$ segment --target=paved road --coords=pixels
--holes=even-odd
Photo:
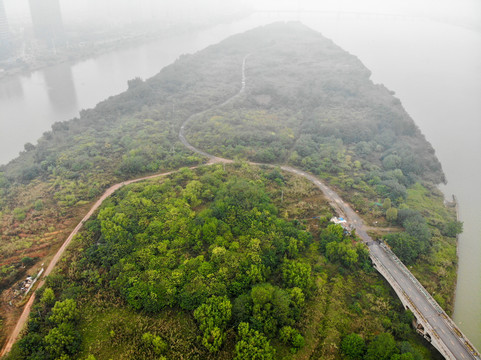
[[[349,223],[355,226],[357,235],[368,245],[371,255],[377,258],[389,273],[417,309],[421,312],[423,317],[431,326],[435,333],[434,336],[438,336],[451,353],[453,359],[461,359],[465,360],[472,359],[481,359],[468,349],[464,344],[466,340],[462,337],[457,335],[462,333],[457,329],[453,329],[454,324],[446,314],[409,271],[393,254],[385,250],[381,244],[375,241],[368,235],[363,221],[359,215],[346,203],[342,199],[339,195],[314,176],[301,170],[288,166],[281,166],[281,169],[305,177],[318,187],[325,195],[332,206],[340,216],[344,217]]]
[[[285,170],[296,173],[307,178],[322,190],[332,205],[338,212],[342,216],[351,224],[355,226],[357,235],[368,245],[371,255],[378,259],[404,292],[414,305],[422,314],[424,318],[431,326],[435,333],[430,335],[438,336],[451,353],[454,359],[481,359],[472,353],[464,344],[466,340],[462,337],[458,336],[461,332],[457,329],[453,329],[453,322],[449,321],[447,315],[409,271],[393,254],[385,250],[380,243],[376,242],[367,234],[366,227],[360,216],[333,191],[315,177],[300,170],[289,167],[281,167]]]
[[[381,244],[375,241],[367,234],[365,225],[360,217],[348,204],[343,201],[339,195],[314,176],[301,170],[288,166],[281,166],[282,170],[302,176],[309,180],[321,190],[338,214],[348,220],[350,224],[355,226],[357,235],[368,245],[371,256],[376,258],[389,273],[390,281],[396,281],[392,286],[399,286],[412,303],[415,308],[421,312],[424,319],[432,328],[437,336],[452,354],[452,359],[466,360],[471,359],[481,360],[480,355],[476,356],[465,347],[463,338],[459,336],[453,328],[454,324],[434,301],[409,271],[399,261],[393,254],[383,248]],[[173,173],[167,172],[124,182],[115,185],[108,189],[89,211],[66,240],[53,258],[38,285],[39,289],[45,282],[45,277],[49,275],[63,254],[73,238],[81,228],[83,224],[108,197],[121,187],[132,183]],[[192,146],[186,139],[184,134],[185,128],[195,117],[203,115],[207,110],[190,116],[182,125],[179,132],[179,139],[189,149],[208,158],[208,165],[223,162],[229,164],[232,160],[216,157]],[[21,330],[26,322],[36,295],[34,293],[27,303],[21,316],[0,355],[1,356],[9,352],[13,344],[17,339]],[[245,69],[247,56],[243,59],[242,70],[242,86],[238,93],[224,102],[221,106],[231,101],[245,91],[246,83]],[[271,164],[250,163],[256,165],[274,166]]]
[[[403,267],[396,263],[396,258],[394,258],[378,243],[374,241],[369,237],[362,240],[369,241],[369,248],[372,256],[375,256],[382,264],[413,304],[416,309],[421,313],[424,319],[432,328],[434,333],[429,334],[432,336],[437,336],[452,354],[454,359],[476,359],[476,356],[467,349],[464,345],[464,340],[456,334],[451,325],[447,320],[447,316],[437,304],[433,304],[430,300],[430,295],[426,296],[423,291],[424,289],[414,282],[409,274],[404,271]]]
[[[379,260],[390,275],[388,280],[392,287],[399,286],[412,304],[413,310],[417,310],[422,314],[423,320],[428,322],[434,332],[432,335],[440,339],[444,348],[450,359],[461,359],[466,360],[470,359],[481,360],[479,356],[470,351],[464,344],[466,340],[452,321],[409,271],[389,249],[384,249],[383,245],[373,240],[367,233],[363,220],[338,194],[313,175],[301,170],[288,166],[281,166],[281,169],[304,177],[314,184],[324,193],[330,204],[340,216],[344,217],[348,222],[356,228],[356,233],[368,246],[371,256]],[[191,116],[181,127],[179,137],[183,144],[193,151],[208,157],[212,161],[230,162],[231,160],[216,157],[195,147],[187,141],[184,135],[185,128],[195,116],[202,115],[203,113]],[[245,91],[246,83],[245,69],[247,56],[243,59],[242,70],[242,86],[238,94],[227,100],[224,104],[231,101]],[[274,166],[271,164],[262,164],[250,162],[254,165]]]

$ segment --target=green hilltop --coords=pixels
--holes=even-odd
[[[406,312],[390,287],[371,266],[367,249],[355,235],[328,221],[335,213],[319,190],[303,178],[283,172],[277,165],[287,164],[311,172],[333,187],[371,226],[373,236],[384,239],[449,313],[452,309],[456,274],[456,236],[462,229],[452,208],[446,207],[436,186],[445,178],[434,151],[400,103],[385,86],[373,84],[369,72],[358,59],[300,23],[275,23],[234,36],[192,55],[184,55],[151,79],[129,81],[129,90],[80,113],[80,118],[56,124],[35,145],[27,144],[22,155],[0,169],[0,290],[7,289],[25,274],[37,270],[43,257],[52,253],[83,216],[91,204],[109,185],[145,175],[177,170],[169,176],[125,186],[107,199],[79,234],[45,287],[40,289],[25,334],[6,359],[290,359],[436,359],[440,356],[411,327],[412,313]],[[178,139],[179,129],[189,119],[184,128],[187,140],[207,153],[236,160],[231,164],[186,168],[206,163],[206,158],[187,149]],[[235,97],[241,87],[243,59],[245,59],[246,90]],[[248,160],[272,165],[249,165]]]

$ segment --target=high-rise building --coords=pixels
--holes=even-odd
[[[29,0],[31,16],[32,18],[34,33],[36,38],[42,41],[49,46],[56,46],[62,44],[65,40],[65,36],[64,29],[60,7],[59,0]]]
[[[8,25],[6,14],[3,2],[3,0],[0,0],[0,55],[7,53],[8,49],[10,46],[9,42],[10,38],[9,30]]]
[[[4,47],[8,42],[9,38],[7,15],[5,12],[5,6],[3,6],[3,0],[0,0],[0,47]]]

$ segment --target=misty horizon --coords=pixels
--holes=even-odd
[[[80,1],[68,0],[59,0],[64,22],[68,26],[77,26],[84,23],[89,23],[97,26],[106,24],[117,25],[132,23],[139,21],[153,21],[164,20],[170,16],[178,16],[182,13],[188,17],[200,13],[212,11],[220,14],[241,9],[247,9],[253,11],[294,11],[309,12],[316,11],[376,13],[426,17],[438,20],[453,21],[470,26],[479,25],[481,17],[481,1],[475,0],[465,0],[456,2],[454,7],[452,0],[445,0],[437,1],[433,0],[423,1],[410,0],[401,2],[395,1],[370,0],[361,2],[352,0],[337,1],[331,0],[322,1],[304,0],[276,0],[252,1],[215,0],[193,1],[189,0],[165,1],[160,2],[153,0],[88,0]],[[3,0],[9,22],[12,27],[27,26],[31,21],[28,0]]]
[[[62,198],[67,210],[95,198],[122,176],[128,180],[158,171],[177,169],[177,164],[198,165],[184,151],[195,148],[199,154],[216,156],[213,139],[232,147],[225,159],[233,159],[237,151],[269,160],[246,159],[266,163],[278,157],[318,176],[318,169],[341,176],[337,186],[346,187],[343,196],[358,195],[359,182],[373,187],[359,214],[367,214],[366,221],[387,220],[383,201],[389,198],[396,210],[425,200],[413,169],[434,173],[426,189],[443,205],[443,195],[449,201],[456,195],[458,219],[453,211],[446,217],[422,214],[433,231],[433,242],[444,236],[442,224],[450,216],[464,222],[464,233],[448,242],[455,250],[439,254],[453,257],[447,282],[439,281],[452,295],[447,312],[479,349],[481,345],[481,283],[479,206],[481,199],[479,191],[481,140],[481,0],[402,1],[266,0],[255,1],[211,0],[84,0],[0,0],[0,195],[9,182],[29,187],[30,181],[56,181],[57,187],[69,184],[72,192],[85,190],[85,198]],[[254,48],[255,39],[235,42],[254,29],[301,25],[321,34],[328,44],[343,50],[354,61],[343,63],[334,57],[310,59],[310,48],[296,58],[296,42],[284,44],[274,37]],[[252,107],[250,129],[220,135],[216,131],[242,115],[225,113],[211,119],[210,128],[196,125],[196,111],[202,108],[216,109],[215,102],[238,90],[251,98],[236,109],[240,114],[245,103]],[[25,219],[35,220],[36,209],[30,198],[14,206],[0,198],[0,220],[11,219],[8,225],[13,229]],[[389,152],[383,148],[408,137],[409,129],[415,129],[426,144],[426,161],[414,166],[424,152],[413,153],[410,163],[400,147]],[[358,173],[345,172],[325,149],[346,146],[346,169],[357,169]],[[384,131],[399,113],[413,121],[414,127],[392,128],[407,133]],[[282,91],[295,88],[301,76],[317,81],[320,96],[315,97],[309,81],[281,98]],[[234,142],[256,140],[263,132],[254,129],[265,121],[267,132],[259,147]],[[282,146],[269,148],[269,140],[279,129],[283,131]],[[444,265],[434,258],[432,270],[443,281]],[[281,103],[287,115],[264,116]],[[367,136],[354,147],[340,135],[344,133],[355,139]],[[307,132],[302,134],[289,125],[283,130],[285,117]],[[181,162],[167,165],[154,161],[170,156]],[[97,171],[111,172],[112,177],[101,175],[98,183],[91,184]],[[366,102],[361,96],[371,95],[372,109],[364,113]],[[275,77],[268,78],[277,64],[284,64]],[[386,178],[374,179],[378,169],[384,169]],[[373,88],[372,92],[359,87],[359,79]],[[44,148],[68,143],[57,152]],[[303,106],[320,109],[307,116]],[[211,51],[209,62],[195,61]],[[365,156],[372,164],[350,160]],[[329,64],[309,71],[309,65]],[[192,117],[190,132],[182,133]],[[278,52],[269,54],[269,49],[278,45]],[[371,127],[362,121],[380,121]],[[297,66],[298,73],[289,73],[291,66]],[[315,129],[325,126],[315,139]],[[230,43],[226,50],[212,51]],[[335,142],[325,134],[340,137]],[[38,212],[49,208],[41,203]],[[349,72],[358,65],[360,73]],[[339,101],[339,110],[335,110],[334,100]],[[438,295],[444,289],[433,286]],[[259,51],[258,57],[245,55]],[[189,135],[198,145],[190,145]],[[50,190],[61,193],[53,184]],[[58,186],[63,175],[67,180]]]

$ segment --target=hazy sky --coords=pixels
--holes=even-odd
[[[174,4],[188,12],[194,12],[200,9],[207,11],[216,8],[222,8],[222,11],[241,6],[251,5],[258,10],[301,10],[371,12],[409,15],[414,16],[430,16],[438,19],[455,20],[462,20],[472,24],[481,24],[481,0],[325,0],[246,0],[242,1],[226,0],[60,0],[64,21],[68,24],[77,24],[89,20],[96,23],[109,21],[114,22],[131,21],[160,18],[168,14],[166,8]],[[4,0],[8,18],[11,26],[28,25],[30,18],[28,7],[28,0]]]
[[[162,19],[169,15],[175,10],[175,15],[181,11],[188,16],[198,14],[201,10],[205,13],[220,11],[224,13],[228,12],[242,6],[250,2],[241,2],[230,0],[60,0],[60,4],[62,11],[64,22],[67,24],[76,24],[88,22],[98,23],[115,22],[119,23],[126,22]],[[14,25],[29,25],[30,19],[28,0],[4,0],[7,14],[10,24]]]

